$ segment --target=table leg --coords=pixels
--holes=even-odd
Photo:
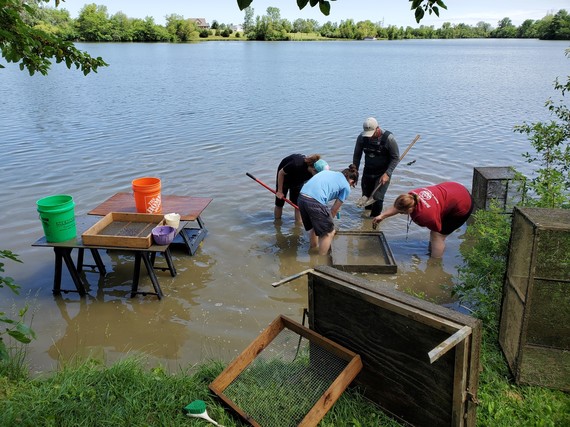
[[[101,276],[102,276],[106,275],[106,269],[101,257],[97,249],[91,248],[93,249],[90,249],[92,256],[95,262]]]
[[[135,296],[138,291],[138,287],[140,278],[140,273],[141,259],[142,255],[141,252],[137,251],[136,253],[135,251],[135,259],[133,275],[133,279],[131,293],[131,299]]]
[[[159,299],[161,299],[163,295],[156,275],[154,271],[154,268],[151,262],[150,257],[148,253],[142,253],[142,260],[145,265],[155,291],[155,292]]]
[[[151,294],[155,294],[161,300],[163,295],[156,275],[155,273],[153,265],[151,261],[151,255],[148,253],[140,251],[135,251],[135,264],[134,268],[132,288],[131,293],[131,297],[133,297],[139,293],[144,295]],[[139,292],[138,289],[140,277],[140,273],[141,259],[144,264],[150,278],[152,284],[155,291],[154,293],[148,292]]]
[[[89,267],[92,269],[96,268],[100,275],[103,276],[106,274],[106,269],[102,260],[101,256],[96,248],[89,248],[92,255],[95,265],[88,265],[84,264],[84,248],[78,248],[77,264],[77,271],[81,274],[84,266]]]
[[[55,263],[54,280],[53,291],[52,291],[54,295],[61,295],[61,289],[62,267],[62,257],[61,252],[54,248],[55,256]]]
[[[56,252],[56,273],[58,284],[54,283],[54,293],[58,294],[62,290],[60,289],[61,281],[61,258],[65,262],[66,266],[75,285],[77,292],[82,296],[86,295],[85,287],[81,279],[80,274],[77,269],[75,265],[71,256],[72,248],[54,247],[54,251]],[[63,292],[69,292],[69,290],[63,290]]]
[[[172,277],[175,277],[177,274],[177,272],[173,261],[171,255],[169,248],[167,248],[167,249],[163,254],[167,263],[168,267]]]
[[[84,248],[78,248],[77,264],[77,269],[78,273],[81,273],[83,271],[84,253]]]

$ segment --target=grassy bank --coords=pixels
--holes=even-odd
[[[200,399],[206,401],[208,414],[219,423],[227,427],[244,425],[227,411],[209,390],[208,385],[225,368],[221,362],[212,361],[172,374],[161,368],[145,369],[143,360],[127,359],[108,367],[92,360],[64,368],[48,377],[31,379],[16,370],[7,371],[5,364],[0,372],[0,426],[191,426],[208,425],[205,421],[188,417],[182,409],[193,400]],[[499,349],[491,339],[483,343],[477,426],[570,426],[570,394],[539,387],[516,386],[512,382],[505,362]],[[358,390],[350,390],[344,394],[320,423],[320,427],[333,427],[396,426],[400,425],[386,416],[375,406],[364,399]]]
[[[245,425],[222,407],[219,401],[209,392],[208,385],[224,369],[221,362],[209,362],[176,374],[170,374],[159,368],[144,370],[142,360],[126,359],[107,368],[94,361],[85,362],[73,367],[69,366],[47,378],[30,379],[0,377],[0,426],[191,426],[208,425],[205,421],[188,417],[183,411],[184,406],[197,399],[205,400],[209,416],[226,427]],[[344,394],[320,425],[329,427],[349,425],[354,426],[397,426],[398,424],[390,420],[378,409],[362,398],[356,390]]]

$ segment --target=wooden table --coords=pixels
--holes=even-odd
[[[95,216],[76,216],[76,226],[77,234],[75,238],[62,242],[47,242],[45,236],[37,240],[32,246],[41,247],[53,247],[55,254],[55,267],[53,293],[58,296],[61,292],[77,292],[82,296],[86,295],[86,284],[80,276],[84,266],[84,249],[90,250],[96,264],[89,267],[96,268],[102,277],[107,273],[98,251],[100,249],[108,250],[129,251],[134,252],[135,258],[131,291],[131,297],[140,294],[144,295],[151,294],[161,299],[163,295],[154,269],[168,270],[173,277],[177,274],[169,250],[169,245],[152,245],[148,248],[116,247],[97,245],[84,245],[81,234],[101,219]],[[141,260],[144,264],[153,286],[155,292],[143,292],[138,290],[140,275]],[[75,286],[76,290],[61,289],[62,266],[64,261]],[[154,267],[155,253],[163,253],[168,267]],[[77,262],[73,261],[72,254],[73,248],[78,250]]]
[[[188,250],[189,254],[193,256],[208,232],[200,216],[213,199],[209,198],[189,196],[162,195],[162,213],[176,213],[180,214],[180,221],[186,223],[176,237],[172,244],[184,244]],[[95,215],[104,216],[111,212],[123,212],[132,213],[137,212],[133,194],[125,192],[119,192],[114,195],[95,208],[88,212],[89,215]],[[187,224],[194,221],[197,223],[198,227],[191,227]]]

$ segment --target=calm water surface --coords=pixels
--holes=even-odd
[[[525,137],[511,132],[515,124],[549,119],[543,101],[556,94],[551,87],[555,77],[568,75],[567,43],[530,40],[443,40],[438,41],[281,43],[213,42],[180,45],[94,44],[78,46],[104,59],[111,65],[88,77],[55,65],[48,77],[27,75],[12,65],[0,72],[0,138],[2,149],[0,230],[4,247],[19,254],[24,264],[6,263],[6,273],[23,287],[20,297],[3,290],[0,311],[10,312],[28,302],[38,337],[30,346],[29,359],[34,372],[51,371],[68,358],[91,354],[110,363],[128,354],[142,354],[173,369],[210,358],[232,359],[280,313],[300,321],[307,299],[304,277],[274,289],[270,283],[331,260],[308,254],[308,239],[302,228],[293,224],[293,213],[287,205],[282,223],[272,221],[273,195],[245,175],[247,171],[272,186],[277,165],[283,157],[294,152],[319,153],[338,171],[348,166],[363,119],[371,115],[396,135],[402,152],[418,133],[422,136],[396,171],[386,201],[411,188],[455,179],[470,188],[474,166],[512,166],[531,174],[520,154],[530,147]],[[52,295],[53,251],[30,245],[43,234],[34,203],[43,196],[64,193],[74,196],[77,214],[84,214],[118,191],[130,191],[131,179],[143,176],[161,177],[163,193],[214,198],[202,217],[209,233],[195,257],[174,251],[178,277],[158,273],[165,298],[159,302],[153,296],[129,298],[133,257],[115,252],[103,255],[109,274],[101,281],[97,274],[86,273],[91,286],[86,299],[74,294]],[[457,269],[464,228],[448,238],[448,249],[441,263],[428,263],[427,248],[428,231],[412,225],[408,233],[403,215],[381,225],[399,266],[397,275],[367,275],[368,279],[425,295],[439,303],[450,303],[449,289]],[[353,191],[337,225],[342,230],[371,230],[371,223],[354,204],[361,192]],[[63,288],[74,287],[70,279],[64,275]],[[150,289],[149,279],[143,276],[141,287]]]

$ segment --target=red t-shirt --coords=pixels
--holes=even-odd
[[[412,190],[408,193],[418,195],[419,199],[418,204],[410,216],[416,224],[426,227],[432,231],[441,232],[446,219],[459,218],[468,215],[471,209],[472,202],[470,192],[462,185],[455,182],[447,182],[436,185],[420,188]]]

